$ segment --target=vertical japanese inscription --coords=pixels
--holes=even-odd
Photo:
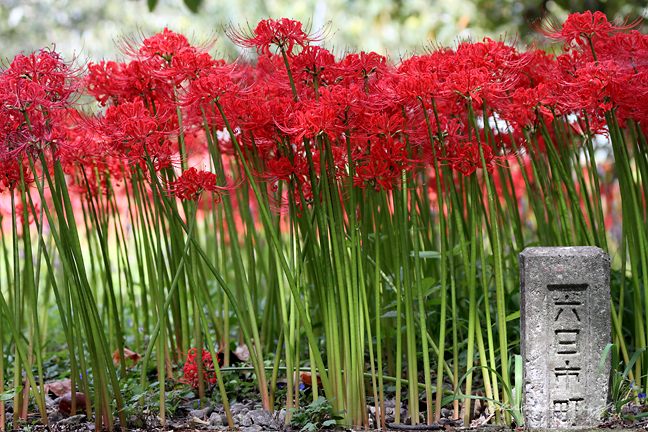
[[[524,361],[523,408],[525,427],[531,430],[577,428],[598,425],[600,420],[600,415],[609,400],[610,363],[605,364],[602,374],[599,370],[602,354],[610,338],[611,328],[609,274],[609,256],[598,247],[529,247],[520,254],[520,318],[521,352]]]
[[[554,358],[553,369],[551,373],[549,390],[553,411],[551,417],[555,427],[566,427],[578,425],[579,402],[584,400],[582,393],[585,386],[581,379],[584,368],[583,346],[587,346],[588,334],[588,329],[586,325],[588,284],[547,284],[550,302],[550,310],[549,317],[553,317],[550,347],[550,352]]]

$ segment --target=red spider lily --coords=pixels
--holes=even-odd
[[[185,36],[169,30],[165,27],[163,31],[151,37],[144,39],[142,43],[134,49],[129,40],[124,40],[122,46],[123,51],[128,55],[146,60],[154,59],[159,57],[170,63],[173,56],[188,49],[192,48],[188,40]]]
[[[474,139],[473,141],[457,143],[447,150],[444,158],[453,169],[460,172],[464,175],[470,175],[478,168],[482,168],[482,164],[479,149],[479,145]],[[493,162],[495,158],[491,148],[487,145],[481,144],[481,146],[488,171],[490,175],[494,169]]]
[[[89,63],[88,68],[90,73],[86,76],[86,86],[88,93],[103,105],[108,101],[118,104],[140,100],[147,103],[158,102],[164,99],[169,99],[173,93],[171,85],[166,81],[155,78],[143,62],[133,61],[128,63],[102,62],[98,64]]]
[[[334,72],[335,60],[334,55],[327,50],[317,46],[307,46],[298,54],[290,59],[290,65],[295,82],[301,86],[299,87],[313,88],[325,86],[334,83],[336,77]]]
[[[641,17],[629,23],[627,18],[621,22],[616,20],[609,22],[605,14],[599,11],[586,11],[582,13],[574,13],[569,15],[566,21],[562,24],[550,19],[546,19],[532,26],[543,38],[549,42],[554,43],[563,42],[565,49],[569,49],[571,44],[588,46],[590,40],[597,39],[607,39],[616,33],[631,29],[641,23]]]
[[[45,102],[47,109],[66,107],[73,102],[72,98],[79,86],[79,71],[73,68],[71,63],[65,62],[57,52],[46,48],[28,55],[18,54],[7,69],[1,72],[3,81],[14,81],[16,88],[25,88],[27,83],[33,84],[32,91],[39,87],[38,93],[43,93],[44,97],[39,102]],[[16,95],[19,105],[25,108],[19,95]]]
[[[277,20],[269,19],[259,22],[255,30],[246,34],[242,29],[236,30],[231,25],[227,31],[228,37],[236,44],[242,47],[249,48],[255,48],[258,54],[268,56],[272,55],[270,48],[273,44],[290,57],[296,44],[303,48],[311,43],[322,41],[325,37],[328,29],[325,27],[315,33],[309,34],[302,29],[302,23],[297,21],[284,18]]]
[[[23,202],[16,205],[15,212],[19,219],[21,224],[25,224],[25,207]],[[27,225],[32,225],[35,221],[35,217],[29,204],[27,207]],[[39,208],[39,203],[34,203],[34,209],[38,214]]]
[[[610,110],[618,100],[617,98],[624,93],[624,89],[630,82],[634,72],[620,67],[616,62],[610,61],[591,62],[576,72],[576,77],[572,82],[564,84],[566,92],[570,96],[568,102],[571,108],[575,110],[584,110],[594,115],[602,115],[601,113]],[[640,93],[634,95],[635,98],[644,96]]]
[[[43,49],[27,56],[20,54],[16,56],[10,66],[0,73],[0,141],[3,151],[13,156],[38,154],[51,147],[55,150],[57,146],[65,142],[65,113],[74,101],[79,83],[78,71],[65,61],[54,51]]]
[[[5,190],[9,190],[21,185],[21,167],[22,169],[22,175],[26,185],[32,184],[34,180],[33,178],[28,170],[28,162],[24,159],[21,166],[20,161],[12,157],[5,156],[3,157],[0,153],[0,194]]]
[[[118,45],[122,52],[128,57],[142,62],[153,68],[157,66],[158,70],[173,68],[174,58],[179,57],[184,60],[195,59],[206,53],[214,45],[214,41],[207,42],[199,46],[194,46],[190,42],[184,35],[177,33],[165,28],[163,31],[150,37],[143,39],[141,43],[137,42],[134,38],[122,38]],[[186,67],[187,65],[182,62],[176,62],[176,67]],[[207,59],[206,56],[203,61]]]
[[[181,105],[187,107],[203,104],[208,111],[209,105],[215,101],[219,101],[223,98],[233,98],[239,95],[242,91],[234,75],[235,69],[235,65],[225,65],[212,68],[207,71],[199,78],[191,82],[185,95],[183,96]]]
[[[400,101],[405,102],[409,101],[415,105],[419,105],[419,98],[425,103],[429,105],[429,100],[440,95],[441,86],[440,88],[438,77],[436,73],[426,72],[411,74],[404,75],[398,82],[397,92],[401,96]]]
[[[110,192],[109,180],[112,179],[113,185],[118,185],[122,180],[121,155],[110,142],[101,138],[92,127],[85,127],[92,123],[92,119],[77,111],[70,110],[68,123],[66,144],[59,147],[55,157],[59,159],[64,170],[70,177],[70,189],[79,193],[96,195],[100,192],[105,195]]]
[[[645,64],[644,60],[648,54],[648,36],[644,35],[636,30],[632,30],[627,33],[621,32],[606,40],[597,40],[594,44],[594,50],[599,60],[615,60],[627,65],[630,61],[630,65],[635,68],[640,67]]]
[[[110,106],[102,117],[96,118],[87,122],[94,135],[93,139],[102,141],[101,145],[110,148],[113,155],[118,155],[124,161],[131,165],[131,168],[139,167],[144,171],[148,170],[147,160],[151,162],[155,171],[179,163],[180,157],[177,153],[177,147],[172,145],[169,139],[175,131],[172,111],[160,113],[158,117],[153,117],[142,101],[138,100],[116,106]]]
[[[499,86],[499,84],[491,80],[491,75],[487,69],[483,67],[476,69],[467,69],[451,73],[448,78],[448,84],[447,91],[449,96],[453,93],[469,103],[475,102],[476,106],[480,106],[484,103],[484,98],[489,96],[489,93],[493,92],[493,87]]]
[[[507,104],[507,109],[502,111],[501,118],[521,127],[526,128],[537,126],[540,115],[547,121],[552,121],[554,116],[550,109],[546,106],[553,106],[555,98],[552,98],[551,87],[544,83],[540,83],[536,88],[520,88],[511,94],[511,99],[509,104]]]
[[[370,99],[360,86],[356,84],[351,84],[348,86],[331,86],[320,89],[319,102],[323,107],[333,110],[334,114],[345,127],[352,129],[356,129],[363,115],[369,110],[373,112],[377,111],[381,108],[375,106],[375,101]]]
[[[194,388],[198,388],[198,372],[196,360],[197,354],[196,348],[191,348],[187,354],[187,359],[183,368],[183,382],[190,385]],[[209,384],[216,384],[217,380],[213,360],[211,354],[203,349],[202,352],[202,359],[203,380]],[[218,362],[219,367],[223,366],[223,361],[219,359]]]
[[[170,192],[174,194],[177,198],[185,200],[197,200],[203,191],[214,192],[217,202],[220,202],[220,194],[235,190],[239,185],[217,186],[218,179],[217,175],[207,171],[199,171],[192,167],[185,171],[175,180],[169,183],[168,188]]]
[[[378,78],[390,72],[390,67],[388,66],[386,57],[374,52],[367,53],[363,51],[358,54],[354,53],[349,54],[336,65],[336,70],[339,76],[345,78],[352,78],[361,82],[372,76]]]
[[[392,190],[396,185],[401,183],[402,179],[403,171],[409,172],[415,167],[408,158],[408,156],[405,143],[388,137],[387,139],[379,139],[375,138],[368,141],[366,149],[360,150],[353,157],[355,164],[355,176],[353,180],[355,186],[363,187],[372,186],[376,191],[385,190]]]
[[[292,155],[292,163],[290,158],[282,155],[278,157],[266,159],[263,173],[257,175],[270,183],[271,189],[275,194],[278,190],[278,182],[281,181],[289,182],[289,186],[288,193],[299,210],[303,210],[303,206],[312,202],[313,198],[313,193],[310,181],[310,176],[309,166],[304,152],[299,152]],[[273,209],[281,213],[287,210],[288,203],[285,203],[281,196],[273,202]],[[297,216],[301,216],[300,212]]]
[[[327,135],[330,138],[335,137],[343,132],[344,127],[336,116],[335,110],[325,105],[320,104],[314,100],[303,103],[294,104],[289,111],[279,118],[275,120],[276,125],[281,131],[290,136],[292,141],[299,142],[305,138],[312,139],[321,134]]]

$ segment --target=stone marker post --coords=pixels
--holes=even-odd
[[[520,273],[520,288],[521,352],[524,362],[523,411],[526,427],[530,429],[546,428],[550,429],[569,428],[598,425],[601,414],[609,399],[610,358],[602,373],[598,373],[604,349],[611,339],[610,282],[610,262],[608,254],[598,247],[530,247],[521,252],[519,261]]]

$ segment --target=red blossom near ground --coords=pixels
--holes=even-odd
[[[183,368],[183,382],[184,382],[190,385],[194,388],[198,388],[198,372],[196,360],[197,354],[196,348],[191,348],[187,354],[187,359]],[[211,384],[216,384],[217,380],[213,362],[211,354],[203,349],[202,352],[202,362],[203,378],[206,383]],[[219,367],[223,367],[223,362],[220,360],[218,361]]]
[[[311,43],[322,41],[326,35],[326,27],[315,33],[308,33],[304,31],[302,23],[287,18],[283,18],[278,20],[270,19],[260,21],[254,31],[249,30],[247,33],[241,29],[237,30],[231,25],[227,30],[227,36],[236,44],[245,48],[255,48],[258,54],[266,56],[272,55],[270,48],[273,44],[289,56],[293,54],[293,50],[296,44],[303,48]]]

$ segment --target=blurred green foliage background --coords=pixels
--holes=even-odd
[[[524,43],[532,43],[533,37],[527,22],[549,14],[562,21],[570,11],[601,10],[609,16],[648,16],[647,0],[299,0],[156,0],[0,0],[0,58],[4,64],[20,51],[29,52],[53,44],[69,60],[75,55],[80,62],[120,58],[114,42],[121,36],[142,34],[148,37],[166,27],[201,42],[217,38],[215,48],[223,58],[238,56],[237,48],[223,35],[223,26],[230,24],[254,27],[259,20],[270,17],[297,19],[317,29],[330,21],[332,32],[325,46],[337,53],[348,49],[370,51],[386,54],[393,60],[434,45],[452,46],[459,40],[470,38],[478,40],[484,37],[518,39]]]

